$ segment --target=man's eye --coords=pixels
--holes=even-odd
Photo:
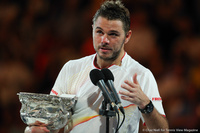
[[[115,33],[111,33],[108,35],[113,36],[117,36],[119,35]]]
[[[98,29],[97,33],[102,34],[103,34],[103,32],[99,30]]]

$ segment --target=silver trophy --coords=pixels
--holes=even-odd
[[[19,95],[19,99],[22,105],[20,111],[20,115],[23,122],[28,125],[37,125],[41,126],[42,125],[46,126],[50,130],[55,130],[63,128],[67,123],[67,122],[71,120],[71,117],[73,113],[73,109],[76,103],[77,99],[75,95],[70,95],[66,94],[59,96],[44,94],[32,93],[21,92],[16,94]]]

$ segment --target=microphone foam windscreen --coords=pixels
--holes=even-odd
[[[107,80],[111,80],[114,81],[114,77],[112,73],[109,69],[105,68],[104,68],[100,71],[104,74],[105,78],[105,82],[107,82]]]
[[[94,69],[90,71],[90,78],[93,84],[96,85],[97,85],[98,81],[100,80],[104,80],[105,78],[103,74],[100,70],[96,69]]]

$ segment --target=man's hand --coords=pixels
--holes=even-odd
[[[36,126],[28,126],[27,128],[26,126],[25,133],[49,133],[50,132],[46,127]]]
[[[48,133],[51,131],[47,129],[47,125],[41,122],[37,121],[32,125],[28,126],[27,126],[25,130],[25,133]]]
[[[148,104],[150,100],[149,99],[144,93],[141,88],[137,80],[137,74],[134,74],[133,78],[133,82],[127,80],[123,81],[126,83],[124,84],[122,84],[121,87],[128,91],[120,91],[118,92],[124,96],[121,96],[122,99],[129,101],[137,105],[140,109],[144,109],[147,104]],[[144,119],[148,129],[164,129],[168,129],[169,128],[168,123],[166,118],[164,117],[154,108],[152,112],[150,114],[146,114],[142,113],[142,115]],[[168,133],[168,131],[164,131]]]
[[[147,104],[148,104],[150,100],[149,99],[144,93],[141,88],[137,80],[137,74],[134,74],[133,78],[133,82],[129,81],[130,80],[125,80],[124,83],[126,84],[123,84],[120,86],[128,91],[120,91],[118,92],[124,96],[122,96],[120,97],[124,100],[125,100],[129,101],[139,106],[140,109],[144,109]]]

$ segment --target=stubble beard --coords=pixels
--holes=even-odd
[[[119,56],[121,51],[121,48],[120,50],[113,52],[111,56],[110,57],[106,57],[100,56],[100,55],[97,51],[97,53],[100,58],[101,59],[105,61],[112,61],[116,60]]]
[[[104,57],[99,54],[98,49],[100,48],[95,49],[95,52],[96,50],[98,57],[99,55],[99,58],[105,61],[115,61],[119,56],[122,50],[122,47],[125,41],[125,39],[124,39],[119,50],[118,51],[114,51],[110,57]]]

